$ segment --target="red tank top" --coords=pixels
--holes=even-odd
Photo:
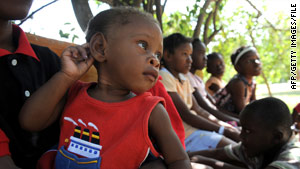
[[[0,129],[0,157],[8,155],[10,155],[9,146],[9,140],[4,132]]]
[[[159,156],[159,154],[154,148],[148,134],[148,123],[150,115],[154,107],[160,102],[164,101],[162,98],[153,96],[147,92],[122,102],[110,103],[104,102],[94,99],[88,95],[87,90],[92,83],[86,83],[78,82],[73,85],[69,92],[68,99],[61,120],[61,132],[60,136],[59,147],[64,146],[69,151],[83,157],[97,157],[101,156],[102,160],[101,159],[100,169],[127,169],[138,168],[147,156],[150,150],[155,156]]]

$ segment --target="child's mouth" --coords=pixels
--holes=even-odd
[[[156,71],[148,71],[142,74],[144,75],[149,79],[151,80],[149,81],[154,81],[152,82],[156,81],[156,80],[158,76],[158,72]]]

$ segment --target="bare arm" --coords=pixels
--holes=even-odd
[[[225,153],[225,148],[214,148],[216,149],[205,150],[193,152],[190,152],[188,153],[190,157],[192,162],[202,163],[208,165],[212,166],[214,168],[228,168],[232,167],[232,169],[234,169],[234,167],[241,168],[239,167],[244,167],[246,166],[242,163],[236,160],[234,160],[227,156],[226,151]]]
[[[231,161],[231,159],[227,156],[224,148],[213,148],[215,149],[203,150],[199,151],[191,152],[188,153],[189,157],[193,157],[194,156],[199,155],[207,157],[212,158],[223,161]]]
[[[237,112],[241,112],[241,111],[245,106],[246,105],[245,100],[245,86],[241,80],[235,80],[231,82],[227,89],[229,89],[228,90],[232,97],[232,100]]]
[[[204,117],[197,115],[191,113],[191,112],[179,95],[175,92],[168,92],[172,99],[175,105],[175,106],[179,113],[183,121],[192,126],[199,129],[211,131],[218,131],[218,130],[220,126],[215,123],[208,120]]]
[[[149,122],[149,126],[150,134],[155,140],[158,145],[159,148],[163,155],[165,161],[169,169],[180,169],[184,168],[187,169],[191,169],[191,165],[188,157],[186,153],[181,144],[181,143],[173,129],[168,115],[162,104],[158,104],[153,110],[150,116]]]
[[[66,98],[65,96],[67,91],[70,86],[86,72],[93,62],[92,56],[85,61],[82,60],[86,57],[86,52],[83,47],[77,46],[79,47],[72,47],[68,48],[63,52],[62,57],[62,70],[54,75],[51,79],[40,88],[26,101],[21,110],[19,117],[20,125],[25,129],[31,131],[40,131],[48,126],[57,119],[64,106]]]
[[[229,124],[222,121],[218,119],[214,116],[209,113],[205,110],[200,107],[197,102],[195,98],[193,96],[193,105],[192,109],[197,112],[198,115],[202,116],[208,120],[218,125],[220,129],[221,126],[225,127],[224,133],[223,134],[227,137],[237,142],[241,141],[239,137],[240,131]],[[217,130],[216,132],[218,132]]]
[[[200,106],[211,114],[218,118],[219,119],[223,121],[234,121],[239,122],[239,119],[236,118],[228,115],[224,113],[219,111],[216,107],[209,103],[208,100],[203,97],[197,89],[196,87],[195,90],[193,93],[194,96],[197,101],[197,102],[199,105]]]
[[[243,166],[244,167],[234,165],[232,164],[217,160],[213,158],[204,157],[204,156],[197,155],[193,157],[192,157],[191,161],[194,162],[195,162],[208,165],[214,168],[215,169],[247,169],[247,168]]]
[[[257,100],[256,99],[256,83],[253,90],[250,100],[251,101]]]

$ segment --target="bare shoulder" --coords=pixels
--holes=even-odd
[[[232,79],[229,83],[227,87],[227,88],[229,91],[238,90],[242,90],[240,89],[244,90],[245,86],[243,82],[241,80],[237,79]]]
[[[154,108],[151,113],[149,120],[149,124],[150,128],[155,126],[159,126],[164,124],[160,124],[163,123],[167,120],[169,120],[169,118],[167,114],[167,112],[162,103],[158,103]]]

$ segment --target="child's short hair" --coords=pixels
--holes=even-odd
[[[180,33],[174,33],[170,35],[166,37],[165,37],[163,41],[164,51],[168,51],[169,53],[174,54],[176,48],[182,44],[187,43],[191,43],[192,41],[191,39],[186,37]]]
[[[263,121],[262,126],[269,129],[280,128],[287,132],[291,132],[292,120],[288,106],[282,101],[279,99],[272,97],[268,97],[266,98],[260,99],[252,102],[246,106],[240,115],[243,115],[245,112],[250,113],[254,113],[256,118],[257,116],[258,118],[257,120]]]
[[[198,38],[194,38],[192,42],[193,49],[194,47],[195,49],[196,44],[201,44],[203,42]]]
[[[116,7],[100,12],[89,21],[87,30],[86,31],[86,41],[89,42],[92,37],[95,33],[100,32],[107,38],[108,31],[113,27],[111,26],[121,25],[125,25],[131,22],[130,17],[135,16],[137,16],[142,17],[154,22],[154,23],[158,24],[157,20],[155,20],[151,14],[144,12],[141,11],[136,8],[127,6],[127,7],[121,6],[123,7]]]
[[[216,52],[214,52],[207,55],[207,61],[213,61],[214,59],[218,59],[220,56],[222,59],[222,55]]]
[[[212,62],[216,59],[223,58],[222,55],[216,52],[214,52],[207,55],[207,72],[210,73],[211,73],[210,69],[211,69],[209,66],[211,63]]]

